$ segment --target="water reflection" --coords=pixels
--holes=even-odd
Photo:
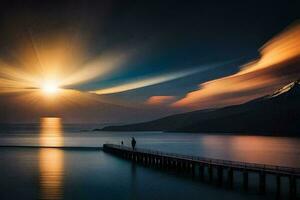
[[[41,148],[39,154],[39,167],[40,175],[39,179],[40,189],[40,199],[44,199],[55,200],[63,199],[63,185],[64,165],[63,154],[62,150],[58,149],[50,148]],[[40,146],[62,146],[63,142],[61,122],[61,118],[41,118],[40,141]]]
[[[131,199],[134,200],[138,199],[137,196],[137,186],[138,182],[137,184],[136,172],[137,168],[136,170],[136,165],[137,164],[133,163],[131,165],[131,190],[130,195],[131,193]]]
[[[290,138],[265,137],[263,136],[218,136],[214,135],[210,136],[206,135],[201,138],[201,142],[203,147],[203,153],[206,157],[210,157],[231,160],[241,161],[254,163],[267,164],[289,166],[295,167],[299,166],[299,162],[296,158],[300,153],[298,149],[299,140],[294,140]]]
[[[40,146],[50,146],[48,147],[57,146],[62,146],[63,144],[62,127],[61,118],[48,117],[46,118],[41,118],[40,123],[40,138],[39,136],[40,142]]]

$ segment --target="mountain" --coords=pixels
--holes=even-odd
[[[300,136],[300,81],[296,81],[287,85],[271,94],[242,104],[216,109],[209,109],[174,115],[148,122],[134,124],[119,126],[110,126],[103,128],[103,130],[110,131],[165,131],[188,132],[225,133],[253,134],[272,135],[296,135]]]

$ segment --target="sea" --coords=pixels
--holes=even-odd
[[[166,152],[220,159],[300,168],[300,138],[280,137],[221,134],[156,132],[121,132],[93,131],[97,128],[102,128],[102,124],[64,124],[61,118],[42,118],[39,123],[27,124],[0,124],[0,200],[23,199],[68,199],[72,200],[83,199],[141,199],[145,200],[166,199],[226,199],[230,200],[241,199],[275,199],[275,177],[267,176],[267,195],[259,195],[257,185],[258,177],[254,174],[249,175],[249,190],[245,192],[242,186],[242,176],[238,174],[235,177],[234,190],[223,187],[183,175],[179,175],[173,172],[163,171],[142,166],[106,153],[101,150],[66,149],[46,148],[27,148],[23,146],[48,147],[62,146],[75,147],[101,147],[104,143],[119,144],[123,141],[125,146],[130,146],[131,136],[136,139],[138,148],[142,148]],[[282,200],[288,197],[288,179],[282,179]],[[297,183],[298,197],[300,189],[299,179]]]

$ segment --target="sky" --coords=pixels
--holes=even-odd
[[[70,1],[55,1],[11,0],[1,2],[0,15],[0,107],[2,111],[0,122],[33,122],[44,116],[59,116],[68,122],[83,122],[116,123],[144,121],[176,113],[200,109],[213,108],[242,103],[267,94],[300,77],[299,61],[300,53],[299,1],[173,1]],[[43,93],[44,89],[50,86],[59,87],[59,93],[50,95]]]

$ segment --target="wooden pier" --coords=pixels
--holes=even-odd
[[[300,176],[300,169],[288,167],[269,165],[258,164],[241,162],[206,158],[194,156],[189,156],[143,149],[137,148],[133,151],[132,148],[120,145],[104,144],[103,147],[103,151],[114,154],[121,157],[146,166],[152,167],[188,174],[194,177],[198,177],[202,180],[206,179],[210,182],[216,182],[218,186],[225,186],[229,188],[234,188],[234,172],[238,171],[242,173],[243,181],[243,189],[247,192],[249,185],[249,173],[255,173],[259,176],[257,186],[258,184],[259,193],[264,194],[266,191],[266,183],[267,185],[266,176],[269,175],[273,175],[276,179],[276,193],[277,197],[281,197],[282,178],[287,177],[289,181],[289,191],[290,199],[297,199],[297,181]]]

